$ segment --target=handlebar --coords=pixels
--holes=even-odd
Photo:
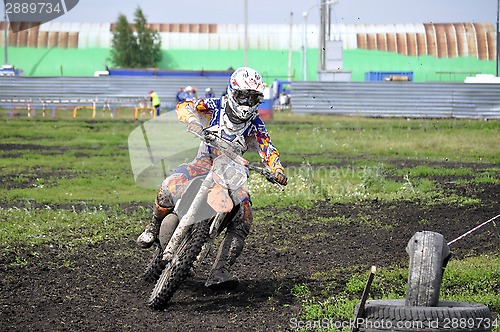
[[[224,140],[213,133],[203,130],[202,133],[190,131],[198,137],[205,143],[210,146],[222,152],[236,162],[246,167],[250,170],[257,172],[266,177],[267,180],[272,183],[275,184],[283,191],[284,189],[283,185],[276,181],[274,174],[270,170],[266,168],[250,164],[246,159],[242,157],[242,151],[237,147]]]
[[[274,174],[269,170],[266,168],[261,167],[250,164],[248,164],[247,167],[250,170],[256,171],[266,177],[267,180],[272,183],[276,185],[280,188],[281,191],[284,191],[284,189],[283,185],[276,181]]]

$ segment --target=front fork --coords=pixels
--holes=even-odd
[[[195,219],[196,213],[204,202],[209,188],[213,185],[213,174],[211,171],[203,181],[187,212],[182,218],[179,223],[166,247],[163,252],[163,260],[167,262],[171,261],[178,247],[188,231],[193,224],[200,221]],[[221,218],[221,223],[225,216],[225,213],[221,213],[224,215],[219,218],[219,214],[216,215],[216,219]],[[213,227],[210,228],[210,237],[212,238]]]
[[[196,260],[196,266],[198,266],[207,256],[210,250],[212,244],[215,238],[219,233],[220,228],[225,219],[227,213],[217,213],[212,222],[210,228],[209,233],[209,237],[208,241],[204,244],[201,251]]]
[[[204,261],[210,250],[210,248],[215,239],[222,231],[227,225],[227,222],[231,222],[234,221],[238,213],[240,213],[239,209],[241,209],[241,214],[243,214],[243,205],[237,205],[238,210],[229,212],[220,212],[216,214],[210,224],[209,235],[209,239],[205,243],[200,253],[197,258],[195,263],[195,267],[198,267],[201,262]],[[232,200],[232,195],[230,195],[230,196]]]

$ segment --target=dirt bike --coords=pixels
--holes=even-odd
[[[159,241],[155,252],[145,271],[144,276],[147,281],[157,281],[148,300],[148,306],[154,309],[164,309],[174,294],[184,281],[191,275],[196,267],[207,255],[214,240],[234,218],[240,208],[239,203],[233,194],[247,182],[249,170],[257,172],[264,176],[271,182],[281,187],[275,180],[273,175],[267,168],[251,165],[242,156],[241,151],[236,144],[227,141],[210,133],[198,135],[215,153],[210,154],[213,160],[210,172],[205,176],[192,179],[187,185],[180,198],[176,201],[174,211],[164,219],[160,228]]]

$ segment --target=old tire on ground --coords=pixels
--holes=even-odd
[[[196,223],[192,226],[179,246],[177,251],[172,259],[163,270],[148,300],[148,306],[153,309],[160,310],[165,308],[172,297],[182,283],[189,275],[195,261],[208,237],[209,225],[208,221],[204,221]]]
[[[476,332],[491,331],[494,322],[491,311],[483,304],[463,302],[440,301],[437,306],[433,307],[411,306],[405,306],[405,300],[372,300],[366,302],[363,316],[359,320],[360,324],[358,325],[359,331],[369,332],[382,331],[400,331],[431,332],[438,331],[459,332]]]
[[[439,295],[443,273],[450,255],[450,250],[443,236],[439,233],[428,231],[416,232],[408,243],[406,250],[410,257],[408,280],[405,305],[410,306],[420,306],[429,307],[436,306],[439,301]]]

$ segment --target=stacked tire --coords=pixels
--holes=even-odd
[[[448,246],[443,236],[438,233],[428,231],[416,232],[408,243],[406,250],[410,257],[410,261],[407,290],[405,300],[375,300],[367,301],[364,307],[363,314],[356,324],[359,331],[371,332],[380,331],[405,331],[426,332],[443,331],[476,332],[491,331],[496,322],[490,310],[483,304],[463,302],[439,301],[439,295],[443,273],[451,254]]]

